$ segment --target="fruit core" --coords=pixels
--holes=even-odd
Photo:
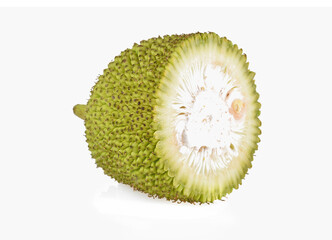
[[[207,172],[227,167],[232,159],[239,154],[239,144],[244,127],[245,113],[245,101],[236,80],[232,78],[222,66],[210,63],[206,64],[199,63],[189,66],[190,71],[185,70],[181,75],[185,83],[188,79],[192,85],[182,88],[187,90],[189,94],[183,94],[187,97],[182,99],[182,104],[178,109],[179,114],[177,115],[175,131],[180,153],[184,155],[190,165],[195,168],[197,172]]]

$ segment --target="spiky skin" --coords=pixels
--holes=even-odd
[[[167,164],[167,156],[165,156],[165,149],[158,150],[158,144],[161,140],[156,134],[161,126],[156,119],[156,108],[162,103],[159,98],[163,80],[167,66],[172,63],[172,56],[184,42],[194,40],[203,42],[211,37],[219,39],[221,45],[225,43],[230,50],[239,51],[240,55],[244,56],[240,50],[228,40],[213,33],[197,33],[191,34],[176,35],[153,38],[136,44],[130,49],[125,50],[110,63],[98,80],[91,92],[91,96],[87,104],[85,117],[86,139],[92,156],[96,161],[97,166],[102,168],[105,174],[110,176],[119,182],[130,185],[135,189],[146,193],[154,197],[165,198],[169,200],[189,202],[212,202],[216,199],[220,199],[233,189],[238,187],[251,164],[253,153],[257,149],[258,137],[252,141],[249,153],[246,157],[246,162],[240,170],[236,181],[231,181],[228,186],[221,191],[211,194],[207,194],[203,191],[186,191],[185,182],[176,181],[174,174]],[[254,74],[248,70],[248,75],[251,79],[253,88],[255,88],[253,81]],[[258,136],[260,122],[255,122]],[[257,107],[257,113],[254,117],[258,119],[259,107]]]

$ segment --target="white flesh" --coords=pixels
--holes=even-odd
[[[210,62],[203,58],[191,61],[179,70],[179,79],[180,83],[176,90],[176,99],[172,103],[172,108],[176,111],[177,115],[175,121],[175,130],[177,143],[184,160],[199,174],[207,174],[211,171],[216,171],[227,167],[231,160],[239,154],[239,143],[244,130],[244,125],[245,113],[241,113],[241,117],[235,117],[233,108],[232,112],[232,104],[234,100],[239,99],[244,103],[245,101],[236,80],[231,77],[227,72],[225,68],[217,64]]]

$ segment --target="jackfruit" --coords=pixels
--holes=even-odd
[[[86,139],[91,155],[96,161],[97,166],[102,168],[105,174],[151,196],[180,202],[201,203],[212,202],[217,199],[221,199],[239,187],[248,170],[252,165],[253,156],[258,146],[261,122],[258,117],[260,113],[259,95],[254,82],[254,73],[249,70],[246,55],[234,44],[226,38],[210,32],[176,35],[168,35],[141,41],[130,49],[126,49],[109,64],[91,91],[91,96],[86,105],[76,105],[73,112],[84,120]]]

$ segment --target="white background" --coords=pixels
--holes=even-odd
[[[155,9],[151,8],[115,9],[39,9],[0,9],[0,199],[0,239],[206,239],[332,239],[331,229],[332,215],[331,173],[332,163],[331,150],[332,96],[332,35],[331,31],[332,9],[321,9],[209,8]],[[97,169],[85,142],[83,121],[72,114],[72,107],[78,103],[86,103],[91,88],[108,63],[123,50],[144,39],[166,34],[198,32],[211,31],[227,37],[244,49],[250,63],[250,69],[256,73],[257,90],[260,94],[262,130],[261,140],[253,164],[241,187],[229,195],[224,202],[219,201],[211,205],[178,204],[150,198],[124,185],[120,185]]]

